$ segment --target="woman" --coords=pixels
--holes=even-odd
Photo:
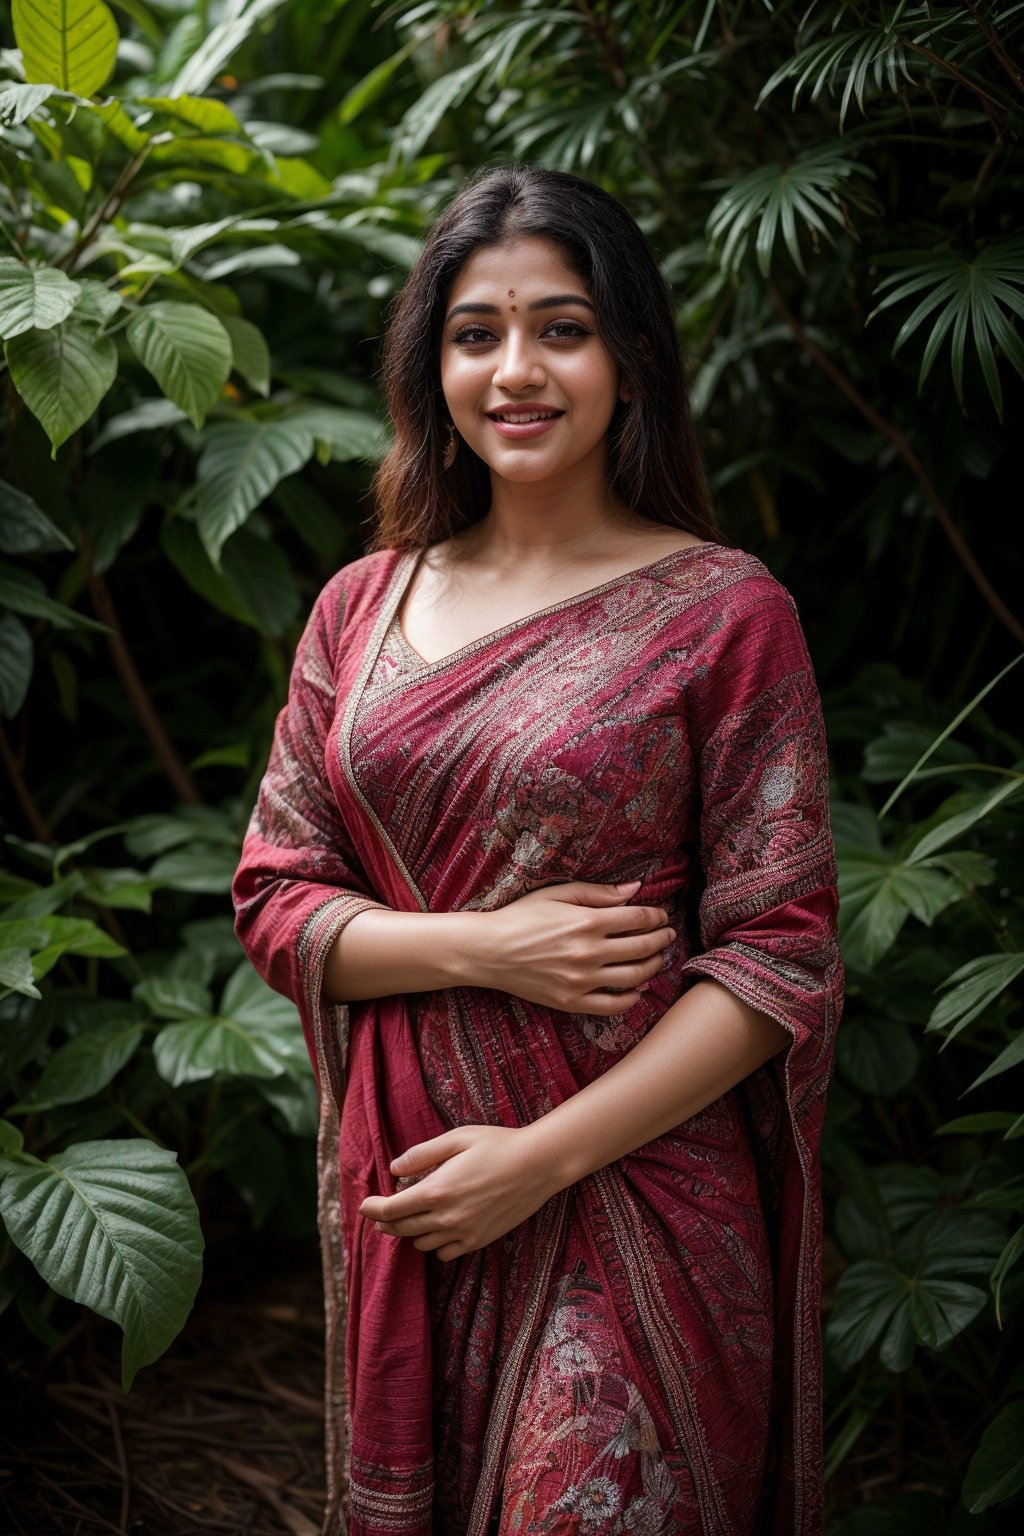
[[[478,174],[438,219],[395,307],[383,361],[396,442],[377,477],[378,547],[327,582],[304,632],[234,887],[238,935],[258,972],[298,1003],[321,1094],[320,1201],[327,1302],[329,1502],[325,1533],[465,1536],[534,1532],[811,1536],[822,1524],[818,1140],[842,990],[819,699],[792,601],[759,561],[714,539],[667,287],[633,218],[595,185],[551,170],[515,165]]]

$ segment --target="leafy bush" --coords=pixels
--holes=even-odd
[[[232,938],[226,893],[302,617],[323,580],[357,553],[368,464],[384,447],[374,376],[382,310],[414,256],[422,223],[468,171],[493,158],[531,157],[596,178],[636,212],[672,281],[713,483],[730,537],[759,552],[797,597],[827,700],[850,987],[827,1126],[828,1477],[841,1533],[994,1531],[1023,1488],[1019,1347],[1021,1224],[1019,1061],[1021,743],[1003,727],[1016,675],[967,708],[1020,651],[1020,552],[998,514],[1020,500],[1014,422],[1024,393],[1019,44],[1024,14],[1014,3],[776,1],[425,0],[383,8],[368,0],[190,0],[105,10],[91,63],[74,45],[84,6],[66,5],[69,48],[40,54],[31,0],[13,6],[16,47],[0,53],[0,302],[5,414],[0,470],[0,745],[11,786],[0,924],[2,1294],[50,1344],[65,1316],[51,1285],[125,1327],[125,1382],[172,1339],[194,1295],[210,1181],[232,1183],[264,1231],[311,1227],[314,1100],[293,1014],[257,986]],[[107,1213],[107,1239],[84,1220],[63,1259],[59,1240],[86,1198]]]
[[[1024,1465],[1008,1431],[1019,1418],[1021,1381],[1011,1364],[1019,1357],[1024,1231],[1024,1109],[1007,1076],[1024,1056],[1013,987],[1024,970],[1019,840],[1023,828],[1024,750],[975,707],[994,683],[931,740],[919,720],[894,717],[867,747],[855,799],[836,801],[833,812],[840,876],[842,933],[849,980],[823,1154],[835,1201],[833,1236],[844,1261],[825,1332],[834,1375],[830,1400],[830,1474],[861,1448],[868,1462],[897,1426],[927,1424],[926,1436],[904,1451],[916,1481],[956,1495],[972,1516],[1008,1500],[1024,1488]],[[980,1448],[974,1438],[979,1386],[993,1421]],[[918,1500],[895,1530],[910,1530],[923,1508]],[[873,786],[897,784],[876,813]]]

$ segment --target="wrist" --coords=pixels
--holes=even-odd
[[[573,1146],[572,1140],[562,1129],[556,1108],[520,1129],[528,1159],[534,1167],[536,1175],[546,1192],[545,1198],[550,1198],[576,1182],[590,1171],[579,1156],[579,1148]]]
[[[496,985],[492,962],[494,953],[490,920],[494,914],[478,911],[456,911],[446,915],[446,932],[440,936],[444,953],[442,963],[446,976],[445,985],[490,987]]]

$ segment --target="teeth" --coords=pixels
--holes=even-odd
[[[531,413],[501,413],[496,415],[495,419],[512,424],[518,424],[540,420],[552,419],[559,413],[555,412],[535,412]]]

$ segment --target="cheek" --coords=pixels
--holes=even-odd
[[[440,373],[441,387],[446,397],[452,402],[470,404],[476,397],[487,382],[479,367],[474,365],[472,360],[465,357],[457,356],[451,359],[442,361]]]

